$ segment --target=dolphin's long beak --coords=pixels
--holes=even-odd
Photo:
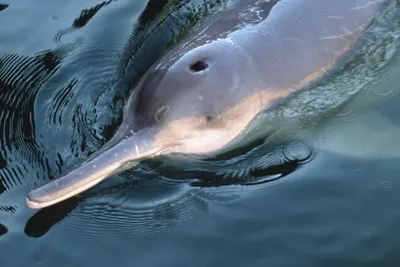
[[[26,201],[28,206],[33,209],[37,209],[53,205],[64,200],[74,196],[96,185],[110,176],[128,169],[134,165],[134,161],[144,157],[156,155],[160,152],[160,148],[154,149],[151,140],[142,136],[134,135],[127,138],[118,138],[117,142],[113,141],[111,146],[108,144],[87,161],[75,169],[37,189],[32,190],[28,195]]]

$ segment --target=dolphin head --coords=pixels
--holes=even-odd
[[[174,151],[189,153],[202,153],[211,151],[221,144],[221,138],[231,131],[231,124],[234,118],[226,116],[225,112],[235,104],[240,97],[241,85],[241,78],[239,69],[243,68],[244,64],[235,53],[235,48],[227,42],[221,41],[216,41],[193,49],[182,55],[173,63],[173,60],[163,61],[145,75],[132,95],[127,106],[125,124],[132,126],[134,132],[153,130],[152,141],[157,147],[161,147],[174,145]]]

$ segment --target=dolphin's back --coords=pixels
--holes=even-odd
[[[142,99],[156,99],[158,95],[163,99],[174,99],[178,94],[183,100],[190,88],[200,92],[196,86],[201,82],[193,82],[190,76],[188,81],[185,80],[186,75],[180,75],[175,84],[170,88],[178,88],[182,90],[175,89],[173,94],[163,86],[157,84],[174,65],[185,66],[181,61],[191,60],[191,55],[196,54],[200,57],[214,57],[219,66],[218,77],[211,79],[214,90],[206,90],[201,92],[204,97],[210,99],[219,99],[218,103],[213,102],[205,109],[214,110],[225,110],[264,89],[274,89],[281,98],[319,78],[327,72],[350,50],[386,2],[392,0],[282,0],[278,1],[268,0],[231,0],[227,8],[222,10],[199,25],[177,46],[172,49],[147,72],[152,75],[142,80],[151,82],[153,86],[142,86],[148,90],[141,90]],[[231,73],[239,78],[241,85],[237,87],[234,94],[228,92],[229,85],[224,77]],[[221,43],[225,46],[232,46],[235,51],[232,55],[222,56],[220,51]],[[126,113],[138,117],[137,113],[149,117],[153,117],[147,105],[143,110]],[[268,108],[275,100],[267,98],[265,102],[259,101],[261,106]],[[138,101],[135,107],[139,109],[144,101]],[[191,109],[186,114],[194,113],[199,110]],[[236,67],[233,62],[241,57]],[[193,102],[185,99],[185,103]],[[223,71],[228,67],[230,71]],[[153,103],[157,101],[145,101]]]
[[[376,14],[388,0],[281,0],[270,11],[267,18],[255,26],[246,27],[230,34],[229,38],[245,50],[255,61],[257,69],[263,70],[261,74],[266,80],[267,85],[274,88],[287,88],[304,82],[304,77],[314,79],[334,64],[344,54],[350,49],[369,25]]]

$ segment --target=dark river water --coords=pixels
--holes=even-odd
[[[221,6],[220,1],[186,0],[114,0],[62,1],[40,0],[5,0],[0,6],[0,267],[31,266],[119,266],[318,266],[322,267],[353,266],[400,266],[400,104],[400,56],[397,51],[400,46],[400,1],[394,0],[365,39],[358,55],[337,74],[339,78],[322,88],[327,99],[340,102],[353,95],[352,99],[314,125],[313,130],[281,143],[266,143],[228,159],[192,164],[172,160],[170,165],[157,160],[140,163],[136,168],[115,176],[85,193],[54,206],[40,210],[30,210],[24,202],[29,190],[63,173],[83,161],[110,139],[120,124],[123,106],[144,71],[193,26]],[[300,96],[297,109],[301,113],[304,106],[310,107]]]

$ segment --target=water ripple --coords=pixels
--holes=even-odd
[[[192,186],[199,187],[215,187],[233,185],[252,185],[270,182],[285,177],[311,161],[315,155],[313,149],[308,146],[304,143],[297,141],[274,143],[264,143],[253,148],[238,156],[219,158],[210,162],[209,159],[203,160],[187,160],[184,156],[183,158],[177,157],[173,159],[165,159],[160,162],[148,163],[159,174],[170,179],[181,181],[188,181]]]
[[[49,117],[49,121],[54,124],[62,125],[62,113],[63,115],[68,104],[74,96],[73,88],[76,84],[79,81],[74,77],[73,77],[67,86],[66,86],[56,93],[54,98],[51,100],[51,104],[50,104],[52,108],[48,115]]]
[[[16,212],[17,208],[16,206],[6,205],[1,205],[0,207],[0,211],[5,212],[10,214],[14,214]]]
[[[203,165],[197,161],[192,165],[182,165],[181,161],[173,161],[154,169],[145,168],[128,171],[131,175],[124,176],[141,177],[133,181],[129,179],[118,185],[93,194],[88,193],[73,210],[64,221],[64,229],[73,236],[78,236],[95,245],[104,238],[115,240],[120,244],[126,243],[132,245],[132,240],[141,245],[150,245],[166,235],[170,235],[179,230],[185,223],[202,215],[211,213],[222,204],[227,204],[255,191],[266,190],[265,184],[261,190],[256,184],[269,182],[287,176],[309,161],[313,158],[313,151],[302,143],[296,142],[291,142],[274,149],[267,146],[258,147],[239,160],[223,160],[211,165],[215,167],[205,171],[205,166],[210,166],[209,162]],[[179,171],[173,173],[174,164],[179,165]],[[239,188],[247,184],[252,184],[252,187]],[[197,179],[197,184],[193,181]],[[49,226],[49,222],[44,224]]]
[[[71,27],[60,30],[55,34],[54,39],[55,43],[59,44],[63,44],[62,43],[61,39],[64,35],[72,33],[74,31],[84,27],[97,13],[102,8],[108,5],[113,2],[115,2],[118,0],[108,0],[96,5],[95,6],[88,9],[83,9],[80,14],[73,22],[71,26]]]
[[[6,190],[14,186],[21,186],[29,171],[24,161],[31,166],[40,166],[45,169],[45,163],[41,161],[40,155],[41,151],[36,139],[36,130],[34,114],[35,99],[37,94],[43,83],[53,75],[59,68],[62,60],[70,50],[65,47],[54,51],[44,51],[33,56],[23,56],[14,54],[4,55],[0,58],[0,106],[2,106],[0,113],[0,156],[2,168],[0,168],[0,179],[2,185]]]

